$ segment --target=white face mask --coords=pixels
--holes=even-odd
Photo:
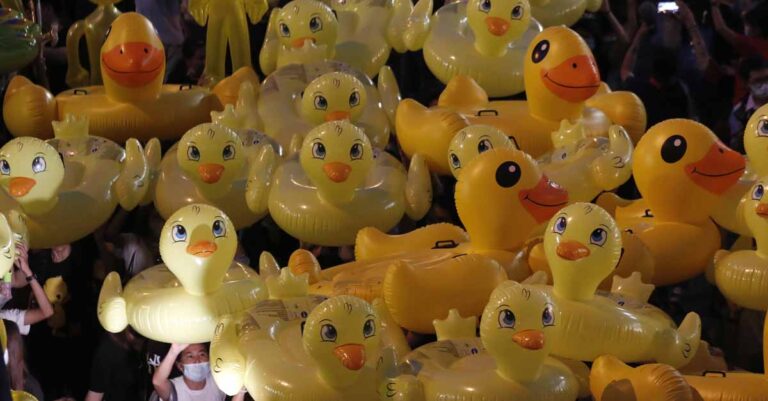
[[[187,364],[183,365],[184,370],[183,373],[184,377],[191,381],[196,382],[201,382],[206,380],[209,375],[210,371],[210,366],[208,362],[203,362],[201,363],[191,364]]]

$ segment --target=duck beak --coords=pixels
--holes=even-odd
[[[294,39],[291,43],[292,47],[297,49],[303,47],[306,41],[311,41],[309,42],[315,43],[315,39],[312,37],[301,37]]]
[[[561,208],[568,202],[568,195],[567,191],[548,179],[546,176],[543,176],[534,188],[519,191],[518,197],[525,208],[534,218],[538,224],[548,220]]]
[[[216,183],[220,180],[221,176],[225,169],[224,165],[212,163],[206,163],[198,166],[198,173],[201,179],[204,183],[211,184]]]
[[[339,183],[346,181],[351,171],[351,167],[347,164],[340,162],[330,162],[323,165],[323,169],[328,178],[334,182]]]
[[[598,91],[600,83],[600,75],[595,63],[591,56],[582,54],[565,60],[557,66],[551,69],[541,68],[541,78],[547,89],[562,99],[572,103],[577,103],[585,101],[594,95]]]
[[[567,260],[574,261],[588,257],[590,254],[590,250],[585,246],[579,242],[575,241],[564,241],[559,243],[556,249],[557,255],[562,258]]]
[[[336,347],[333,351],[334,355],[342,364],[346,368],[350,370],[356,371],[360,369],[365,365],[366,359],[364,346],[360,344],[347,344]]]
[[[199,241],[195,243],[188,246],[186,250],[188,254],[198,257],[206,258],[212,255],[217,249],[217,247],[215,243],[208,241]]]
[[[109,77],[122,86],[127,87],[141,87],[146,85],[153,81],[160,74],[165,63],[165,54],[163,49],[155,47],[148,43],[142,42],[127,42],[116,46],[102,54],[102,62]]]
[[[768,218],[768,204],[760,203],[756,206],[756,207],[755,211],[757,215],[764,218]]]
[[[495,36],[502,36],[508,31],[510,24],[507,20],[497,17],[487,17],[485,20],[489,32]]]
[[[36,180],[26,177],[15,177],[10,180],[9,187],[9,193],[14,197],[21,197],[26,195],[36,184]]]
[[[710,192],[716,195],[720,195],[724,193],[734,185],[735,185],[745,168],[746,162],[743,156],[717,141],[713,143],[708,152],[703,158],[696,162],[686,165],[685,170],[688,175],[697,185]]]
[[[516,333],[512,336],[513,341],[522,347],[529,350],[538,350],[544,348],[544,333],[539,330],[524,330]]]
[[[349,119],[350,115],[350,113],[345,111],[336,111],[328,113],[327,113],[324,118],[326,122],[334,121],[345,120]]]

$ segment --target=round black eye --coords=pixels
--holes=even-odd
[[[498,324],[500,328],[508,328],[512,329],[515,327],[516,319],[515,315],[512,311],[508,309],[503,309],[505,310],[500,311],[498,317]]]
[[[325,324],[321,326],[320,332],[322,341],[327,342],[335,342],[337,338],[337,330],[333,325],[329,324]]]
[[[356,91],[351,94],[350,93],[349,101],[349,105],[352,107],[358,106],[360,102],[360,96],[358,92]]]
[[[326,154],[326,150],[324,145],[319,142],[317,142],[313,144],[312,149],[312,154],[314,158],[320,159],[324,159]]]
[[[235,151],[234,146],[230,145],[226,145],[223,150],[222,155],[224,160],[230,160],[234,158],[235,156]]]
[[[315,16],[310,19],[309,24],[310,29],[312,32],[316,32],[321,30],[322,28],[322,22],[320,18],[316,16]]]
[[[354,143],[350,149],[350,158],[353,160],[358,160],[362,158],[363,156],[363,148],[362,144],[358,143]]]
[[[365,338],[367,338],[371,337],[375,335],[376,331],[375,323],[373,319],[369,319],[365,321],[363,328],[363,333]]]
[[[450,156],[450,160],[451,166],[455,169],[457,169],[461,167],[461,163],[459,158],[455,153],[451,153]]]
[[[524,11],[523,7],[520,5],[516,5],[512,10],[511,14],[511,18],[517,20],[521,19],[523,17]]]
[[[548,40],[542,40],[536,44],[532,52],[531,58],[533,63],[538,63],[542,61],[547,55],[550,48],[550,44]]]
[[[755,200],[761,200],[764,194],[764,188],[762,184],[758,184],[754,189],[752,195],[752,199]]]
[[[601,247],[606,243],[607,239],[607,232],[605,229],[601,228],[596,228],[598,229],[593,230],[590,236],[590,243]]]
[[[554,326],[555,320],[552,306],[551,305],[547,305],[543,311],[542,314],[542,323],[544,327],[550,326]]]
[[[671,164],[676,162],[682,159],[686,152],[687,148],[687,141],[683,136],[679,135],[673,135],[666,140],[663,144],[661,148],[661,156],[664,161]]]
[[[328,105],[327,99],[325,97],[321,95],[317,95],[314,99],[314,105],[315,109],[322,110],[326,110]]]
[[[478,153],[482,153],[487,151],[491,149],[493,149],[493,145],[491,143],[488,139],[482,139],[478,144],[478,148],[477,146]]]
[[[199,161],[200,157],[200,152],[199,150],[196,146],[192,145],[188,147],[187,155],[189,160],[195,161]]]
[[[768,136],[768,119],[763,119],[758,122],[757,133],[758,136]]]
[[[478,10],[482,12],[487,13],[491,10],[491,1],[489,0],[482,0],[478,5]]]
[[[7,161],[7,160],[2,159],[4,160],[0,160],[0,173],[3,175],[9,175],[11,171],[11,169],[10,165]]]
[[[284,23],[280,23],[279,26],[279,32],[281,36],[285,37],[289,37],[291,33],[290,30],[290,28]]]
[[[497,184],[504,188],[508,188],[512,187],[518,183],[521,177],[521,171],[519,166],[516,162],[508,161],[503,163],[497,168],[495,176]]]

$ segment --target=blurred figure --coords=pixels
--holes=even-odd
[[[36,397],[38,401],[44,401],[44,395],[40,383],[28,372],[26,361],[26,354],[23,339],[17,325],[10,321],[4,321],[7,337],[7,345],[8,361],[7,366],[12,390],[19,391],[24,391],[29,393]]]
[[[21,280],[15,279],[14,282],[22,282],[17,286],[21,287],[29,284],[34,299],[38,306],[36,308],[20,309],[6,309],[0,310],[0,318],[14,322],[18,327],[19,332],[23,335],[28,335],[31,325],[47,319],[53,315],[53,309],[42,287],[38,281],[37,276],[31,271],[28,260],[28,249],[26,245],[22,244],[17,244],[17,258],[14,263],[15,268],[19,270],[14,272],[14,276],[23,277]]]
[[[148,18],[156,29],[165,49],[166,57],[166,67],[165,74],[166,83],[168,78],[179,65],[183,58],[182,53],[182,47],[184,43],[184,33],[182,27],[182,17],[181,13],[180,0],[135,0],[136,11]]]
[[[90,375],[90,386],[84,401],[133,401],[146,399],[147,392],[143,387],[142,375],[145,370],[142,349],[146,340],[129,327],[119,333],[108,333],[102,339],[94,355]]]
[[[749,91],[736,105],[732,111],[729,120],[731,135],[730,147],[744,154],[743,132],[747,122],[755,110],[768,102],[768,60],[758,55],[742,60],[739,67],[739,78],[747,84]]]

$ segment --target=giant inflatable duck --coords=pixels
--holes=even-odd
[[[101,49],[100,65],[104,86],[92,86],[65,91],[55,97],[45,89],[20,76],[15,77],[9,84],[3,103],[3,117],[10,132],[16,136],[31,136],[47,138],[52,136],[51,121],[62,119],[67,114],[89,117],[91,134],[122,142],[133,136],[144,141],[155,136],[161,139],[177,139],[187,130],[208,120],[212,110],[221,110],[224,104],[235,103],[241,81],[251,81],[258,87],[258,78],[252,69],[243,68],[211,90],[201,87],[178,85],[163,85],[165,66],[165,51],[155,29],[145,17],[137,13],[127,13],[121,15],[115,20]]]
[[[104,138],[89,136],[87,119],[77,119],[69,115],[65,121],[53,123],[57,138],[47,141],[31,137],[14,138],[0,149],[0,209],[8,213],[13,230],[33,249],[46,248],[70,243],[80,239],[91,233],[108,220],[119,203],[126,210],[132,210],[144,196],[148,188],[146,159],[140,144],[136,139],[127,140],[125,150],[115,143]]]
[[[470,124],[483,124],[497,127],[513,138],[519,148],[537,158],[553,148],[550,133],[559,130],[562,119],[567,119],[572,123],[581,122],[588,136],[607,136],[609,127],[614,124],[623,126],[635,143],[645,131],[646,120],[645,109],[638,97],[630,92],[600,92],[601,83],[594,57],[586,44],[578,34],[566,27],[550,27],[538,34],[531,43],[525,56],[524,77],[527,101],[490,101],[486,92],[470,77],[459,75],[453,78],[440,96],[436,108],[427,108],[412,99],[404,99],[397,108],[395,126],[399,142],[407,155],[423,154],[433,172],[446,175],[451,173],[445,156],[449,143],[457,131]]]
[[[66,82],[69,87],[73,88],[91,85],[102,85],[102,78],[100,66],[100,52],[112,23],[121,14],[115,5],[123,0],[91,0],[96,6],[95,10],[83,19],[75,21],[70,27],[67,33],[66,45],[67,51],[67,63]],[[89,71],[80,63],[80,43],[85,38]]]

